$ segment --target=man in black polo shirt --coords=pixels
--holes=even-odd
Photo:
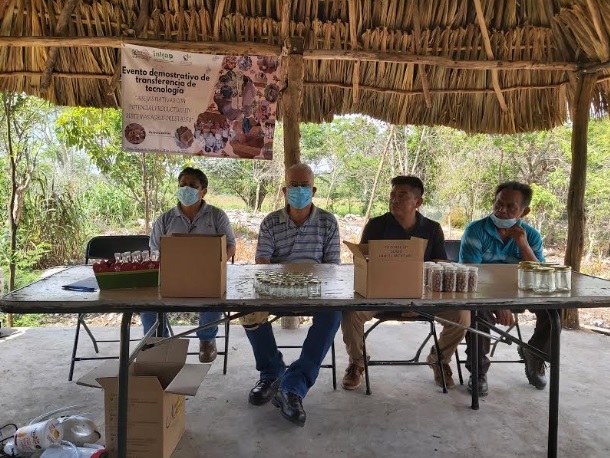
[[[425,261],[447,259],[444,243],[444,235],[440,224],[425,217],[417,211],[423,202],[423,182],[415,176],[397,176],[391,180],[392,187],[390,195],[390,211],[381,216],[371,219],[365,226],[360,243],[366,243],[370,240],[395,240],[408,239],[412,236],[427,239],[428,241],[424,257]],[[364,323],[374,317],[377,312],[358,311],[354,312],[343,312],[341,324],[344,342],[350,359],[350,363],[343,378],[342,385],[344,389],[352,390],[360,386],[364,370],[363,345]],[[456,387],[449,364],[455,350],[466,334],[466,329],[448,324],[444,326],[439,339],[439,346],[441,350],[446,384],[448,388]],[[470,312],[463,310],[436,313],[436,316],[467,327],[470,325]],[[441,370],[437,365],[430,365],[434,372],[434,378],[437,385],[443,386]],[[433,347],[426,360],[432,363],[438,361]]]

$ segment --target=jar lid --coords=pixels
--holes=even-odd
[[[519,265],[518,268],[519,270],[526,271],[533,271],[540,268],[540,266],[528,265]]]
[[[542,262],[541,261],[540,266],[545,267],[555,267],[559,265],[558,263],[548,262]]]
[[[542,273],[551,273],[555,272],[555,269],[556,268],[543,266],[544,267],[538,267],[534,270],[537,272]]]
[[[562,271],[567,271],[571,270],[571,266],[562,265],[554,266],[555,270]]]
[[[535,261],[520,261],[518,265],[521,267],[536,266],[540,264],[539,262]]]
[[[444,270],[451,271],[456,271],[457,269],[457,267],[453,265],[445,265],[444,268]]]
[[[476,272],[478,271],[478,267],[472,266],[468,266],[468,270],[471,271]]]
[[[457,270],[462,271],[468,271],[470,267],[462,265],[458,265],[457,267],[456,265]]]

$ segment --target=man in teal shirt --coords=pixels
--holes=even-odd
[[[462,237],[459,258],[460,262],[473,264],[496,263],[516,264],[521,261],[544,261],[542,249],[542,237],[538,231],[520,220],[530,212],[529,206],[532,198],[533,192],[530,186],[514,181],[501,183],[496,189],[492,215],[471,223],[467,226]],[[547,384],[544,361],[520,346],[519,353],[526,363],[525,371],[529,382],[538,389],[543,389]],[[550,335],[551,327],[548,313],[544,310],[538,310],[534,312],[537,318],[535,330],[528,344],[546,353],[550,353]],[[487,395],[488,389],[486,376],[490,363],[487,355],[490,349],[490,338],[479,337],[478,357],[479,365],[479,389],[482,396]],[[511,310],[496,310],[494,311],[479,312],[479,316],[489,323],[510,326],[515,322]],[[466,366],[470,371],[471,340],[468,334],[467,339],[467,361]],[[480,331],[489,332],[487,326],[479,326]],[[469,390],[473,387],[470,379],[468,386]]]

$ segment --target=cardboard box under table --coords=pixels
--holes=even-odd
[[[207,364],[185,364],[189,343],[188,339],[177,339],[141,352],[129,369],[129,376],[127,446],[127,455],[131,458],[169,458],[177,445],[185,429],[185,395],[194,396],[211,366]],[[104,392],[105,432],[106,447],[112,456],[116,456],[117,445],[118,373],[118,360],[109,361],[90,372],[76,382],[80,385],[102,388]]]
[[[166,236],[162,236],[160,246],[160,293],[162,297],[222,297],[226,291],[226,267],[227,259],[225,235],[179,234],[173,234]]]
[[[354,288],[357,293],[367,298],[417,298],[423,295],[423,260],[427,243],[427,239],[413,238],[406,240],[370,240],[368,244],[356,244],[348,242],[344,242],[353,254],[354,262]]]

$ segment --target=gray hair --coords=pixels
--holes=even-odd
[[[309,165],[302,163],[298,163],[289,167],[286,171],[286,175],[288,175],[293,171],[299,171],[308,173],[311,177],[312,183],[313,185],[314,179],[314,173],[312,169]]]

